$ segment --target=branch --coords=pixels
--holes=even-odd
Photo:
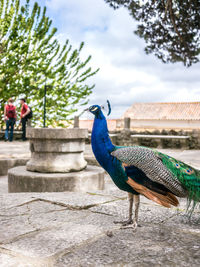
[[[171,3],[172,6],[172,4],[171,0],[167,0],[167,2],[165,6],[165,16],[166,18],[168,7],[169,7],[169,3]]]
[[[176,32],[180,39],[183,44],[184,42],[184,41],[180,33],[177,28],[174,17],[174,15],[172,7],[172,0],[168,0],[169,6],[170,17],[173,25],[174,27],[175,32]]]

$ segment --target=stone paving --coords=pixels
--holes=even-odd
[[[135,233],[131,228],[120,230],[120,226],[113,223],[114,220],[119,220],[127,217],[128,211],[128,204],[126,194],[115,187],[109,177],[105,175],[105,189],[101,191],[90,191],[86,193],[63,192],[59,193],[29,193],[7,194],[7,176],[0,176],[0,267],[29,267],[102,266],[134,266],[139,267],[160,266],[195,267],[200,265],[200,209],[195,210],[193,217],[189,220],[185,213],[186,201],[181,199],[179,208],[166,209],[142,197],[139,218],[140,226]],[[0,142],[0,153],[2,158],[29,157],[28,143],[17,142],[7,143]],[[174,151],[165,152],[200,168],[200,151]],[[92,158],[90,147],[86,146],[86,157]]]
[[[8,142],[0,141],[0,159],[8,158],[6,159],[15,158],[23,158],[30,157],[29,144],[29,143],[27,140],[26,142],[18,141]]]

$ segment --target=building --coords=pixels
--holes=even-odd
[[[171,103],[135,103],[129,108],[126,111],[120,120],[117,120],[117,129],[123,129],[124,125],[124,118],[129,117],[130,119],[130,125],[131,129],[160,129],[158,130],[165,129],[184,129],[182,130],[200,129],[200,102],[173,102],[175,103],[169,102]]]
[[[122,117],[118,119],[107,119],[109,131],[119,131],[124,129],[124,118],[130,118],[130,126],[131,130],[139,130],[137,131],[146,130],[172,130],[170,129],[177,130],[191,130],[196,129],[200,130],[200,102],[171,102],[167,103],[135,103],[130,107],[126,110]],[[92,130],[93,120],[80,119],[79,126],[81,128],[86,128],[90,131]]]

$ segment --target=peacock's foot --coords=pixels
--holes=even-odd
[[[133,222],[132,218],[127,219],[129,220],[123,221],[114,221],[115,224],[122,224],[122,226],[126,226],[132,224],[133,224]]]
[[[137,229],[137,227],[141,227],[141,225],[138,225],[137,221],[134,219],[134,220],[129,218],[128,220],[124,221],[114,221],[115,224],[122,224],[120,228],[121,229],[132,229],[134,233]]]
[[[134,222],[133,225],[133,231],[136,231],[138,226],[137,222]]]
[[[124,225],[121,226],[120,229],[132,229],[134,233],[135,232],[136,232],[138,226],[137,222],[132,223],[130,226],[130,224]]]

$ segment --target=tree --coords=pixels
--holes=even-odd
[[[143,38],[147,44],[145,50],[147,54],[153,53],[165,63],[168,62],[182,62],[186,66],[190,66],[194,63],[199,62],[200,46],[200,1],[198,0],[145,0],[106,0],[114,9],[124,5],[129,11],[132,17],[138,22],[137,29],[135,32],[139,37]]]
[[[83,105],[87,103],[87,98],[91,93],[94,85],[89,86],[85,83],[86,79],[95,74],[98,70],[93,71],[88,65],[92,56],[88,56],[85,60],[81,60],[80,54],[85,44],[81,43],[78,49],[72,49],[68,39],[62,47],[55,36],[57,29],[51,26],[53,22],[46,15],[46,6],[42,9],[36,2],[30,9],[30,0],[26,0],[26,5],[20,5],[20,0],[0,0],[0,103],[1,115],[3,111],[3,106],[9,97],[17,98],[22,97],[28,98],[33,110],[35,120],[41,124],[43,115],[43,101],[45,84],[47,89],[46,102],[47,118],[47,125],[54,124],[59,125],[62,121],[67,119],[77,109],[77,105]]]

